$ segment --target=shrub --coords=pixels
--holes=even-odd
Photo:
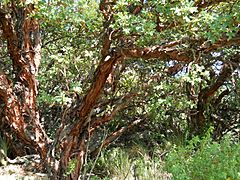
[[[219,179],[217,180],[225,179],[240,179],[240,143],[231,140],[230,136],[226,136],[219,142],[214,142],[211,138],[209,132],[207,136],[201,139],[198,137],[193,138],[188,145],[184,147],[180,147],[176,148],[169,153],[166,158],[165,167],[168,172],[172,174],[172,179],[184,180],[191,179],[201,180],[202,179]]]

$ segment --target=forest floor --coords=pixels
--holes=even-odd
[[[26,156],[24,157],[18,157],[15,159],[10,161],[15,162],[13,163],[8,163],[8,164],[4,166],[0,166],[0,180],[47,180],[48,178],[46,174],[42,173],[40,173],[37,167],[37,163],[34,157],[33,159],[30,154],[30,158]]]
[[[10,165],[2,166],[0,168],[0,179],[3,180],[46,180],[48,179],[46,174],[41,173],[37,173],[27,168],[23,165],[15,164],[8,164]]]

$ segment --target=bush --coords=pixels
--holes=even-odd
[[[180,147],[176,148],[169,153],[166,158],[165,167],[168,172],[172,174],[172,179],[176,179],[178,180],[185,179],[183,180],[192,179],[198,180],[207,179],[219,179],[217,180],[225,179],[240,179],[240,143],[233,142],[229,136],[225,136],[222,141],[218,142],[214,142],[211,138],[209,132],[206,137],[202,138],[196,137],[190,141],[189,145],[184,147]]]

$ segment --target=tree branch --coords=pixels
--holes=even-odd
[[[200,101],[207,102],[207,101],[209,98],[209,97],[213,96],[218,89],[223,85],[226,80],[232,73],[236,68],[238,66],[233,67],[230,63],[225,63],[227,64],[224,64],[221,72],[218,78],[215,83],[211,85],[212,86],[206,88],[201,91],[199,95]]]
[[[118,112],[121,110],[126,108],[128,106],[124,103],[122,104],[121,104],[115,107],[114,110],[110,113],[104,115],[103,117],[95,119],[94,121],[93,119],[93,122],[91,126],[90,133],[96,129],[98,127],[110,121],[117,113]]]
[[[106,114],[103,116],[99,118],[97,118],[92,121],[90,132],[94,130],[96,128],[110,121],[116,114],[118,112],[123,109],[127,108],[129,106],[125,103],[127,102],[121,102],[127,100],[128,100],[138,95],[137,93],[128,93],[130,94],[126,94],[123,98],[122,96],[118,101],[120,101],[120,103],[118,103],[110,113]]]
[[[190,50],[184,50],[182,51],[175,48],[165,48],[162,46],[152,46],[154,47],[142,48],[136,48],[122,49],[122,51],[123,55],[127,58],[134,58],[151,59],[156,58],[161,59],[165,59],[169,58],[175,60],[184,62],[188,62],[192,61],[192,58],[188,55],[192,53],[191,52]]]
[[[109,135],[103,142],[101,146],[93,151],[91,154],[93,157],[97,155],[102,148],[106,148],[109,144],[115,140],[121,135],[125,132],[133,127],[138,124],[142,122],[143,122],[144,119],[138,119],[136,120],[135,120],[128,125],[124,127],[123,127]]]
[[[149,59],[156,58],[161,59],[165,59],[169,58],[180,62],[189,62],[193,61],[193,57],[190,56],[193,54],[192,50],[188,49],[181,49],[175,46],[180,45],[181,45],[182,41],[180,40],[176,41],[170,42],[164,45],[158,45],[150,47],[143,48],[139,47],[131,48],[124,48],[120,49],[125,58],[136,58]],[[233,45],[240,45],[240,37],[235,37],[237,38],[230,39],[230,40],[226,38],[225,39],[221,39],[216,42],[212,44],[210,44],[212,43],[207,41],[203,43],[202,44],[202,39],[197,42],[194,43],[196,44],[200,44],[198,48],[196,48],[195,53],[201,53],[199,52],[205,53],[209,53],[220,48],[221,48]]]

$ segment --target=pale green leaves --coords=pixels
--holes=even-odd
[[[127,12],[119,12],[115,14],[114,15],[115,23],[110,26],[114,28],[115,29],[121,29],[122,31],[125,35],[129,35],[134,34],[139,36],[138,42],[137,40],[136,43],[144,44],[144,41],[146,45],[146,42],[154,35],[155,31],[156,24],[154,22],[150,12],[143,11],[142,14],[142,16],[136,16]]]
[[[38,13],[35,15],[40,19],[41,19],[42,24],[40,25],[45,26],[46,26],[57,24],[56,27],[63,31],[70,32],[68,31],[73,32],[74,30],[78,30],[80,28],[81,31],[88,32],[92,32],[96,30],[98,25],[100,25],[101,21],[101,16],[98,12],[98,4],[95,0],[87,1],[80,0],[78,1],[70,0],[62,1],[58,0],[54,0],[47,3],[48,2],[42,2],[42,1],[37,4]]]
[[[188,72],[181,77],[181,79],[183,82],[187,82],[193,85],[199,86],[197,85],[202,84],[206,83],[205,80],[208,80],[210,77],[210,72],[207,70],[206,70],[204,66],[201,66],[197,64],[190,64],[188,67]]]
[[[26,6],[28,4],[35,4],[39,2],[40,1],[42,0],[26,0],[25,2]]]
[[[61,92],[60,95],[54,97],[53,100],[54,101],[57,103],[64,105],[69,104],[72,102],[72,98],[67,97],[65,93],[63,92]]]

